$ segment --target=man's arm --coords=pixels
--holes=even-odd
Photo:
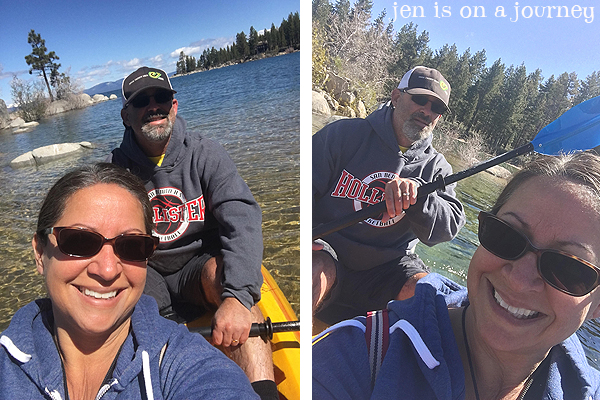
[[[463,207],[457,197],[454,189],[457,184],[452,184],[430,194],[424,198],[420,199],[413,205],[406,210],[406,216],[409,220],[411,224],[411,228],[421,242],[430,246],[453,239],[464,225],[466,220]],[[435,172],[427,181],[422,178],[413,178],[420,185],[436,180],[440,176],[447,176],[452,174],[452,168],[445,158],[440,157],[433,168]]]
[[[248,187],[237,171],[233,162],[222,147],[215,142],[208,140],[201,155],[204,159],[203,174],[201,174],[206,192],[205,200],[207,209],[212,213],[218,223],[223,259],[223,290],[222,299],[229,297],[234,297],[249,310],[260,298],[260,288],[262,284],[261,266],[263,247],[261,222],[262,218],[260,207],[252,195]]]

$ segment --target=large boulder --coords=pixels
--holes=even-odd
[[[315,113],[325,115],[330,115],[331,111],[328,103],[322,93],[314,91],[312,91],[312,112]]]
[[[100,94],[95,94],[92,98],[92,99],[94,102],[95,103],[106,101],[108,100],[108,97],[104,95]]]
[[[17,157],[11,161],[10,166],[13,168],[20,168],[30,166],[35,166],[36,164],[34,157],[33,159],[32,151],[23,154]]]
[[[91,96],[85,93],[82,93],[78,95],[78,96],[81,102],[85,105],[92,105],[94,102],[91,97]]]
[[[57,101],[50,102],[46,110],[46,114],[49,115],[53,115],[63,113],[69,110],[70,108],[68,102],[65,100],[55,100]]]
[[[77,154],[85,148],[93,148],[94,146],[88,142],[82,142],[80,143],[66,143],[50,145],[38,148],[24,154],[12,160],[10,164],[11,168],[17,168],[38,165]]]
[[[8,127],[11,128],[17,128],[24,124],[25,124],[25,122],[22,118],[18,117],[11,121]]]
[[[30,121],[32,122],[25,123],[14,129],[13,132],[15,134],[21,133],[28,132],[34,129],[35,127],[39,125],[39,123],[35,121]]]
[[[82,149],[81,145],[77,143],[64,143],[60,144],[57,144],[46,146],[32,150],[32,154],[38,165],[54,160],[65,157],[75,152],[81,151]]]
[[[321,129],[330,123],[341,119],[348,118],[338,115],[331,115],[327,116],[322,114],[316,114],[312,113],[312,134],[314,134]]]
[[[325,84],[327,92],[333,95],[333,97],[338,98],[344,92],[349,91],[350,87],[350,81],[346,79],[336,75],[330,72],[328,79]]]

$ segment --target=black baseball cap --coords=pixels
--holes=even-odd
[[[410,94],[422,94],[434,96],[442,101],[449,111],[449,106],[448,106],[451,88],[450,85],[440,72],[435,69],[422,66],[417,66],[406,73],[402,78],[398,86],[399,89]]]
[[[123,80],[122,87],[122,93],[123,109],[128,105],[130,101],[143,91],[149,88],[162,88],[170,91],[173,93],[177,93],[173,89],[169,79],[167,73],[160,69],[143,66],[132,73]]]

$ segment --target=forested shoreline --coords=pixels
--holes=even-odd
[[[452,89],[450,104],[451,112],[443,117],[461,139],[478,138],[490,152],[497,153],[517,147],[532,140],[539,130],[573,106],[600,94],[600,73],[596,71],[584,78],[579,78],[576,72],[565,72],[557,76],[545,77],[539,67],[530,72],[525,65],[507,65],[499,59],[489,63],[485,49],[478,50],[468,49],[460,55],[455,44],[447,44],[438,50],[429,48],[429,33],[418,29],[417,25],[411,22],[395,31],[384,12],[376,17],[371,16],[372,4],[371,0],[358,0],[351,4],[349,0],[312,0],[313,33],[313,88],[323,89],[330,73],[349,79],[358,99],[362,99],[369,110],[386,100],[404,73],[416,65],[424,65],[438,69],[450,82]]]
[[[287,19],[283,19],[278,29],[273,22],[270,29],[263,29],[260,34],[252,25],[247,36],[243,31],[236,34],[236,42],[217,50],[214,46],[210,49],[205,49],[201,55],[197,58],[187,55],[181,50],[176,69],[176,75],[202,71],[242,62],[270,55],[276,55],[281,52],[288,52],[300,49],[300,25],[299,12],[289,14]]]

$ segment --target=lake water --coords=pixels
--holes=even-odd
[[[477,234],[478,224],[477,216],[480,210],[489,211],[505,183],[502,179],[496,178],[485,172],[483,172],[458,182],[456,190],[459,199],[464,206],[467,219],[466,225],[461,230],[454,240],[431,247],[419,244],[416,251],[428,266],[433,270],[461,284],[466,286],[467,271],[471,257],[479,244]],[[600,325],[596,319],[585,323],[577,333],[583,344],[590,364],[600,370]],[[455,166],[453,170],[457,172],[463,169]]]
[[[198,131],[222,144],[235,162],[241,175],[245,179],[263,211],[264,265],[272,274],[294,309],[299,316],[299,112],[300,75],[299,64],[300,56],[297,52],[290,54],[174,78],[172,82],[179,103],[178,114],[187,120],[189,129]],[[44,196],[52,184],[69,169],[82,165],[104,160],[109,152],[120,144],[124,130],[120,116],[121,98],[41,120],[40,125],[29,133],[13,134],[0,130],[0,331],[5,329],[15,311],[36,298],[46,296],[42,278],[37,274],[30,244],[36,224],[38,211]],[[12,159],[37,147],[58,143],[91,141],[97,148],[83,152],[79,156],[39,166],[12,170],[9,164]]]

